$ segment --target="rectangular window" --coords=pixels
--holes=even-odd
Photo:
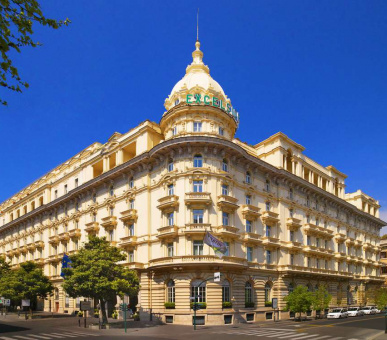
[[[290,231],[290,233],[289,238],[291,242],[294,242],[294,231]]]
[[[194,122],[194,132],[201,132],[202,130],[202,123],[200,122]]]
[[[114,208],[112,207],[111,206],[109,210],[110,216],[114,216]]]
[[[129,224],[128,227],[128,236],[134,236],[134,224]]]
[[[78,178],[76,178],[75,181],[75,188],[79,187],[78,186]]]
[[[318,238],[316,238],[316,247],[320,247],[320,239]]]
[[[58,190],[55,190],[54,193],[55,200],[56,199],[58,198]]]
[[[202,210],[194,209],[193,212],[193,223],[200,224],[198,223],[203,223],[203,220],[204,210]]]
[[[230,246],[229,242],[224,242],[224,244],[226,247],[226,253],[225,251],[224,256],[230,256],[230,254],[229,250]]]
[[[64,194],[67,194],[68,190],[67,189],[67,184],[65,184],[64,187]]]
[[[172,212],[168,214],[168,224],[169,226],[173,226],[174,224],[174,213]]]
[[[224,136],[224,129],[221,127],[219,127],[219,135]]]
[[[271,258],[271,252],[270,250],[266,250],[266,260],[267,264],[271,264],[272,259]]]
[[[270,202],[266,202],[265,206],[266,204],[266,211],[270,211],[271,207],[271,206]]]
[[[290,254],[290,265],[292,265],[293,267],[294,263],[294,254]]]
[[[293,218],[294,214],[294,210],[293,209],[289,209],[289,214],[290,218]]]
[[[203,255],[203,241],[199,241],[195,240],[193,243],[193,255]]]
[[[307,239],[307,245],[310,246],[311,244],[311,238],[308,234]]]
[[[200,181],[193,181],[193,191],[196,192],[203,192],[203,181],[199,180]]]
[[[172,160],[171,159],[168,163],[168,172],[169,172],[173,171],[174,167],[174,164]]]
[[[271,237],[271,226],[266,225],[266,232],[265,230],[266,234],[265,232],[266,237]]]
[[[246,232],[251,233],[252,231],[252,224],[250,220],[246,220]]]
[[[246,251],[247,261],[252,262],[253,260],[253,248],[251,247],[246,247]]]
[[[328,270],[328,262],[329,261],[325,260],[325,269]]]
[[[228,226],[229,224],[229,214],[226,212],[222,212],[222,223],[224,226]]]
[[[168,243],[167,245],[167,249],[168,257],[173,257],[174,255],[174,248],[173,243]]]
[[[74,250],[78,250],[78,240],[74,240]]]
[[[175,136],[177,135],[177,127],[173,127],[172,131],[172,135]]]
[[[134,200],[130,200],[129,204],[129,208],[131,209],[135,209],[135,204]]]
[[[174,195],[174,186],[175,185],[171,184],[169,185],[168,186],[168,194],[169,196]]]
[[[128,262],[134,262],[134,252],[135,251],[132,250],[128,251]]]
[[[311,258],[309,257],[307,257],[307,265],[310,269],[311,265]]]
[[[222,195],[224,195],[228,196],[229,192],[228,185],[224,185],[223,183],[222,188]]]
[[[318,259],[316,259],[316,268],[319,269],[320,267],[320,260]]]
[[[109,239],[109,241],[114,241],[114,230],[110,230],[108,235]]]
[[[245,204],[247,205],[251,205],[251,196],[250,195],[246,195],[245,198]]]

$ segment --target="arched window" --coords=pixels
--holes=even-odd
[[[230,282],[228,280],[224,280],[222,284],[222,302],[230,302]]]
[[[272,287],[270,283],[268,281],[265,285],[265,302],[271,302],[271,287]]]
[[[174,170],[174,166],[173,159],[169,159],[168,162],[168,172],[170,172]]]
[[[222,165],[222,169],[223,171],[228,172],[228,161],[225,159],[223,159]]]
[[[288,292],[289,294],[293,292],[294,290],[294,284],[292,283],[291,282],[288,286]]]
[[[251,184],[251,175],[249,171],[247,171],[246,174],[245,178],[245,182],[248,184]]]
[[[248,305],[253,303],[253,295],[252,286],[250,282],[246,282],[245,285],[245,305],[248,306]]]
[[[167,284],[167,302],[175,303],[175,282],[173,280],[169,280]]]
[[[202,167],[203,165],[203,159],[201,155],[199,154],[198,154],[194,156],[193,162],[193,166],[196,167]]]
[[[206,302],[206,283],[201,279],[197,279],[199,280],[193,280],[191,283],[191,296],[193,302],[194,300],[196,295],[196,302]]]

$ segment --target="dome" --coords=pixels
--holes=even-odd
[[[185,76],[179,81],[176,84],[173,88],[169,96],[165,101],[165,108],[168,110],[181,102],[185,102],[187,94],[194,94],[209,95],[217,97],[224,103],[231,104],[230,99],[228,99],[219,83],[210,76],[209,68],[203,62],[203,53],[200,49],[200,42],[197,40],[195,44],[196,48],[192,54],[193,62],[187,67]]]

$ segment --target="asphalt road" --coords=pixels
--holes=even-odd
[[[141,328],[138,327],[139,323],[130,321],[127,335],[123,329],[99,330],[93,330],[86,328],[78,327],[78,319],[74,317],[51,319],[24,320],[13,317],[8,317],[4,320],[0,315],[0,340],[32,340],[79,339],[122,339],[130,337],[136,339],[166,339],[203,340],[215,340],[242,339],[251,340],[255,339],[314,340],[356,340],[387,339],[387,335],[383,333],[385,325],[385,317],[380,315],[334,320],[313,320],[300,322],[288,321],[272,322],[217,326],[199,326],[195,332],[192,326],[168,325],[161,325],[157,326],[141,322]]]

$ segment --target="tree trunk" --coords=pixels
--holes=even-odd
[[[29,307],[30,317],[31,321],[32,319],[32,314],[33,316],[32,310],[32,306]]]
[[[102,316],[102,323],[104,324],[108,324],[108,319],[106,314],[105,301],[101,299],[100,300],[100,305]]]

